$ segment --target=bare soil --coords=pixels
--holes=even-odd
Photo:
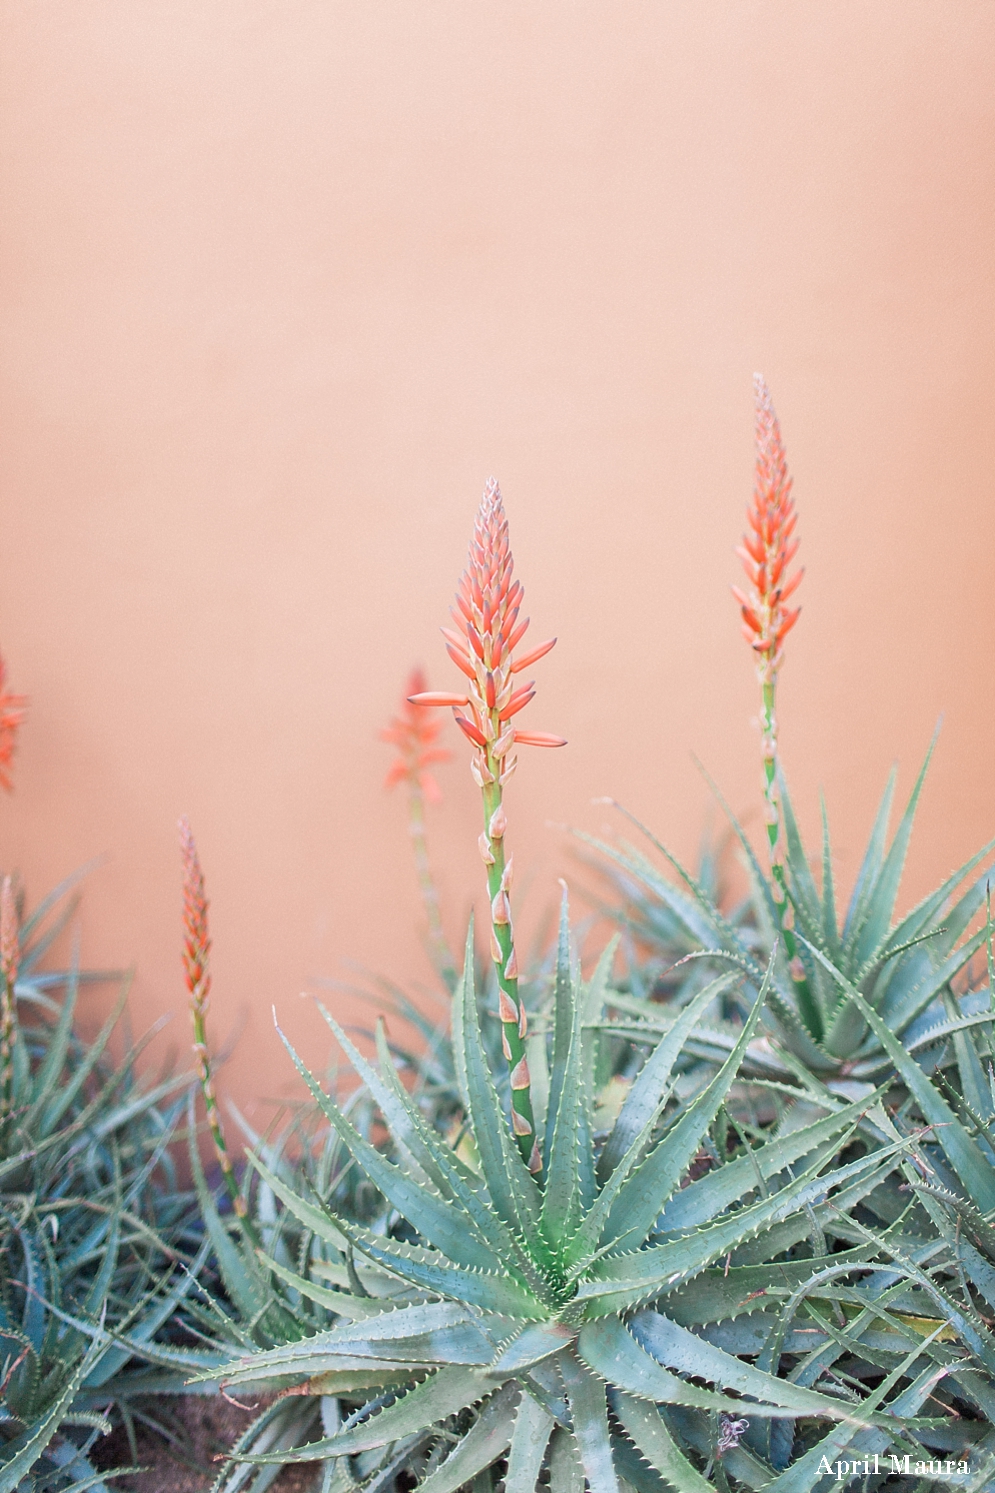
[[[169,1428],[171,1440],[142,1425],[136,1426],[139,1471],[117,1475],[110,1481],[125,1493],[208,1493],[226,1453],[260,1408],[243,1410],[219,1396],[168,1396],[156,1408],[156,1418]],[[135,1465],[126,1433],[122,1426],[94,1446],[93,1459],[101,1469]],[[273,1485],[275,1493],[312,1493],[320,1470],[320,1463],[292,1464],[283,1469]]]

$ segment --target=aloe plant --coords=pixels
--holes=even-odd
[[[784,1377],[710,1342],[707,1327],[787,1296],[820,1270],[854,1264],[854,1256],[826,1254],[835,1218],[882,1186],[902,1147],[860,1127],[866,1110],[857,1105],[786,1107],[785,1122],[757,1154],[746,1149],[681,1188],[700,1149],[727,1120],[730,1091],[760,1011],[756,1005],[728,1059],[693,1103],[668,1107],[679,1048],[715,992],[705,989],[648,1057],[602,1147],[595,1143],[590,1074],[593,1054],[583,1020],[606,998],[606,961],[586,988],[572,974],[565,913],[561,927],[548,1081],[534,1083],[534,1099],[547,1095],[539,1126],[543,1171],[531,1174],[517,1150],[485,1060],[472,977],[471,948],[453,1016],[458,1071],[478,1168],[470,1166],[428,1127],[398,1079],[381,1031],[378,1067],[366,1061],[325,1013],[390,1129],[399,1160],[391,1162],[364,1139],[291,1049],[298,1070],[350,1154],[413,1231],[406,1238],[358,1227],[315,1196],[300,1196],[256,1155],[252,1166],[313,1237],[323,1263],[307,1278],[269,1260],[276,1274],[343,1320],[328,1330],[272,1350],[238,1356],[210,1377],[358,1403],[339,1430],[297,1451],[238,1455],[255,1464],[320,1459],[333,1464],[333,1488],[364,1472],[370,1485],[402,1455],[418,1471],[425,1493],[440,1493],[500,1467],[507,1493],[531,1493],[545,1461],[553,1489],[640,1487],[642,1460],[679,1488],[705,1488],[695,1441],[712,1425],[712,1457],[722,1419],[839,1421],[854,1429],[876,1425],[875,1411]],[[533,1068],[540,1075],[545,1040],[533,1039]],[[833,1164],[848,1143],[853,1158]]]
[[[890,844],[887,833],[895,786],[894,771],[889,779],[845,914],[839,918],[825,805],[818,881],[801,837],[781,763],[775,693],[787,635],[798,621],[800,609],[785,606],[803,576],[788,573],[798,547],[797,518],[781,432],[766,383],[756,374],[756,462],[754,500],[748,512],[749,529],[739,553],[749,580],[748,594],[734,588],[745,634],[756,659],[761,691],[764,817],[770,870],[764,870],[739,822],[722,803],[743,852],[752,890],[751,900],[728,913],[719,905],[714,878],[695,878],[649,831],[643,831],[679,878],[677,886],[636,846],[615,847],[583,835],[607,860],[608,875],[623,900],[613,913],[658,964],[698,955],[734,962],[748,972],[756,992],[769,957],[776,954],[767,1025],[794,1058],[793,1072],[808,1071],[824,1080],[878,1081],[890,1068],[889,1053],[857,1003],[827,975],[815,952],[824,954],[912,1052],[930,1046],[930,1031],[943,1019],[956,982],[982,945],[983,932],[968,932],[981,905],[990,868],[958,895],[958,889],[995,847],[993,839],[896,923],[893,919],[916,810],[933,749],[932,744]],[[712,1029],[715,1052],[727,1051],[732,1037],[717,1009]],[[707,974],[708,958],[672,995],[685,1000]],[[759,1047],[749,1056],[770,1072],[769,1056]]]
[[[196,1249],[196,1220],[192,1196],[178,1183],[170,1148],[188,1078],[179,1075],[150,1085],[136,1077],[136,1062],[146,1042],[134,1045],[119,1065],[111,1062],[107,1048],[126,999],[126,984],[96,1040],[84,1044],[75,1028],[80,986],[113,978],[102,972],[45,968],[45,958],[74,912],[71,877],[19,927],[13,881],[7,877],[0,892],[0,976],[3,980],[4,1030],[0,1130],[0,1489],[90,1484],[99,1479],[89,1453],[115,1407],[130,1425],[148,1413],[143,1377],[155,1341],[169,1336],[169,1323],[190,1282],[181,1265]]]

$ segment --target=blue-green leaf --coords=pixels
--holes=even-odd
[[[588,1191],[593,1192],[593,1147],[589,1124],[589,1104],[583,1060],[582,1013],[570,969],[569,932],[567,899],[565,891],[562,900],[556,976],[556,1025],[551,1095],[552,1133],[548,1153],[540,1222],[545,1237],[555,1248],[576,1231]],[[569,1014],[569,1035],[565,1032]],[[561,1053],[566,1039],[566,1054]]]
[[[624,1392],[618,1392],[613,1397],[613,1407],[627,1435],[646,1462],[680,1493],[713,1493],[713,1486],[691,1463],[674,1441],[660,1413],[655,1406]]]
[[[505,1493],[534,1493],[551,1432],[555,1424],[553,1416],[528,1393],[523,1393],[518,1404],[512,1436],[505,1479]]]
[[[591,1373],[587,1366],[572,1352],[565,1352],[559,1361],[569,1402],[574,1432],[589,1487],[601,1493],[619,1493],[619,1485],[612,1457],[611,1440],[607,1415],[606,1387],[603,1379]]]
[[[751,1009],[735,1047],[715,1077],[657,1144],[641,1164],[627,1175],[608,1211],[602,1237],[608,1242],[630,1249],[642,1242],[651,1231],[662,1208],[676,1187],[698,1149],[702,1138],[715,1118],[735,1078],[760,1015],[773,970],[773,954],[760,995]],[[610,1195],[612,1189],[610,1180],[603,1195]]]
[[[515,1385],[506,1385],[483,1404],[473,1426],[440,1466],[419,1485],[419,1493],[455,1493],[500,1458],[512,1440],[516,1401],[521,1393]]]
[[[296,1068],[323,1112],[367,1177],[426,1241],[440,1250],[455,1263],[476,1270],[501,1269],[499,1257],[484,1240],[466,1212],[392,1162],[361,1136],[332,1099],[327,1096],[281,1031],[281,1038]]]

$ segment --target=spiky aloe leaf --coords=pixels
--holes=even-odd
[[[629,1247],[632,1241],[645,1238],[652,1229],[662,1206],[667,1202],[697,1151],[703,1136],[716,1117],[738,1071],[762,1010],[762,997],[755,1004],[743,1028],[737,1045],[715,1077],[638,1166],[634,1163],[643,1137],[638,1138],[616,1171],[623,1174],[618,1188],[614,1188],[614,1174],[605,1186],[607,1216],[602,1237],[616,1250]]]
[[[627,1094],[615,1123],[598,1159],[597,1176],[602,1182],[616,1172],[631,1147],[656,1121],[670,1093],[670,1082],[675,1063],[691,1033],[710,1005],[739,981],[739,973],[734,971],[710,981],[681,1012],[642,1068]]]
[[[578,1340],[578,1351],[586,1364],[620,1389],[641,1399],[658,1403],[690,1406],[716,1411],[738,1411],[743,1402],[720,1392],[707,1390],[685,1380],[641,1346],[626,1325],[616,1316],[607,1316],[584,1327]],[[750,1404],[750,1413],[759,1416],[781,1415],[787,1410],[867,1424],[859,1415],[848,1414],[846,1407],[812,1391],[798,1389],[787,1381],[763,1375],[755,1383],[765,1382],[765,1401]],[[702,1350],[702,1366],[691,1371],[697,1376],[712,1378],[720,1385],[728,1372],[737,1388],[747,1377],[747,1365],[727,1354],[728,1366],[719,1367],[706,1357],[707,1345],[697,1338]],[[685,1352],[676,1356],[685,1361]],[[750,1377],[758,1371],[749,1369]]]
[[[613,1461],[606,1398],[606,1382],[602,1377],[591,1372],[585,1363],[573,1353],[564,1353],[560,1361],[570,1409],[574,1434],[589,1487],[607,1493],[618,1493],[619,1485]]]
[[[590,1106],[583,1060],[582,1010],[573,983],[570,960],[567,896],[562,899],[555,986],[556,1017],[546,1153],[544,1159],[545,1184],[540,1214],[542,1232],[555,1251],[575,1232],[581,1215],[589,1205],[595,1188]]]
[[[362,1136],[342,1113],[338,1105],[330,1100],[281,1031],[280,1036],[295,1066],[324,1114],[365,1174],[398,1212],[405,1216],[425,1239],[455,1262],[471,1270],[487,1271],[501,1269],[499,1259],[471,1217],[468,1224],[465,1207],[458,1216],[451,1210],[451,1200],[401,1166],[391,1162]]]
[[[627,1435],[646,1463],[680,1493],[712,1493],[713,1486],[694,1466],[675,1442],[657,1408],[644,1400],[622,1391],[614,1395],[614,1408]]]
[[[489,1389],[473,1371],[461,1366],[440,1369],[410,1389],[386,1408],[377,1410],[355,1427],[341,1431],[334,1436],[278,1453],[241,1454],[239,1460],[256,1464],[310,1461],[349,1455],[378,1448],[431,1426],[487,1397]]]
[[[550,1436],[556,1423],[553,1416],[527,1390],[519,1398],[512,1435],[505,1478],[505,1493],[534,1493]]]
[[[513,1384],[507,1384],[500,1391],[485,1402],[473,1426],[443,1463],[420,1484],[421,1493],[455,1493],[499,1459],[511,1443],[514,1432],[516,1403],[521,1394]]]

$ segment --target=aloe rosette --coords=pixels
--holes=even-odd
[[[826,1256],[826,1237],[858,1199],[871,1199],[894,1166],[901,1144],[861,1130],[865,1111],[855,1104],[800,1111],[761,1147],[690,1181],[689,1167],[721,1117],[760,1010],[757,1006],[712,1082],[688,1104],[673,1106],[674,1066],[683,1042],[716,992],[704,989],[648,1057],[602,1147],[595,1142],[588,1029],[605,999],[608,958],[586,987],[572,973],[565,913],[557,962],[555,1019],[548,1070],[534,1086],[542,1171],[530,1173],[514,1141],[485,1059],[469,956],[453,1014],[459,1084],[480,1170],[468,1166],[424,1120],[398,1079],[382,1031],[378,1034],[379,1066],[367,1062],[325,1013],[390,1129],[398,1161],[390,1161],[364,1139],[291,1050],[298,1069],[351,1156],[409,1226],[401,1235],[359,1228],[321,1202],[290,1189],[256,1156],[252,1165],[325,1252],[328,1287],[280,1268],[281,1278],[343,1319],[332,1329],[275,1350],[237,1357],[212,1376],[306,1395],[350,1397],[357,1407],[332,1435],[288,1453],[244,1457],[257,1463],[320,1459],[332,1464],[338,1487],[353,1487],[354,1459],[366,1456],[369,1485],[401,1456],[418,1469],[423,1493],[442,1493],[501,1468],[506,1493],[532,1493],[544,1464],[556,1491],[646,1486],[647,1466],[681,1489],[707,1487],[695,1449],[702,1437],[727,1438],[721,1453],[763,1470],[761,1458],[743,1449],[734,1423],[799,1418],[845,1423],[852,1433],[875,1422],[859,1404],[792,1381],[743,1358],[709,1340],[708,1325],[735,1319],[790,1294],[821,1268],[852,1265],[861,1254]],[[853,1159],[833,1166],[837,1152],[849,1142]]]
[[[13,878],[5,877],[0,890],[0,969],[5,999],[3,1101],[0,1117],[0,1491],[99,1486],[93,1447],[117,1416],[129,1427],[147,1416],[149,1390],[182,1390],[183,1371],[161,1372],[161,1347],[172,1335],[171,1322],[193,1279],[183,1266],[194,1262],[198,1229],[192,1195],[179,1184],[171,1152],[188,1075],[143,1084],[134,1070],[146,1042],[131,1047],[119,1064],[107,1052],[125,1002],[126,982],[107,1021],[91,1042],[83,1042],[75,1025],[80,987],[114,978],[103,972],[46,967],[46,956],[64,931],[75,906],[71,877],[22,922]]]
[[[894,1068],[887,1047],[850,992],[828,973],[822,954],[907,1049],[928,1064],[934,1044],[986,1005],[987,996],[971,988],[971,964],[984,950],[984,929],[975,925],[992,874],[990,841],[901,917],[895,915],[904,865],[929,762],[927,757],[890,840],[889,827],[896,775],[889,778],[850,898],[838,907],[829,827],[824,810],[822,843],[816,858],[808,853],[783,776],[779,798],[784,824],[787,882],[794,913],[796,956],[806,971],[804,1002],[782,959],[775,962],[764,1025],[778,1040],[780,1057],[754,1042],[746,1065],[754,1070],[785,1073],[785,1053],[796,1071],[808,1072],[824,1081],[880,1082]],[[639,845],[581,837],[598,851],[609,882],[621,900],[608,910],[631,935],[637,983],[643,963],[652,964],[648,989],[651,993],[659,971],[692,954],[694,959],[666,976],[668,998],[681,1002],[713,965],[731,963],[747,972],[754,992],[779,941],[775,894],[741,824],[730,814],[750,877],[751,897],[731,913],[723,909],[706,886],[647,830],[649,843],[677,873],[672,880]],[[727,1050],[735,1035],[717,1007],[695,1034],[695,1050],[713,1057]],[[632,1012],[659,1021],[661,1008],[655,1000],[627,1000]]]

